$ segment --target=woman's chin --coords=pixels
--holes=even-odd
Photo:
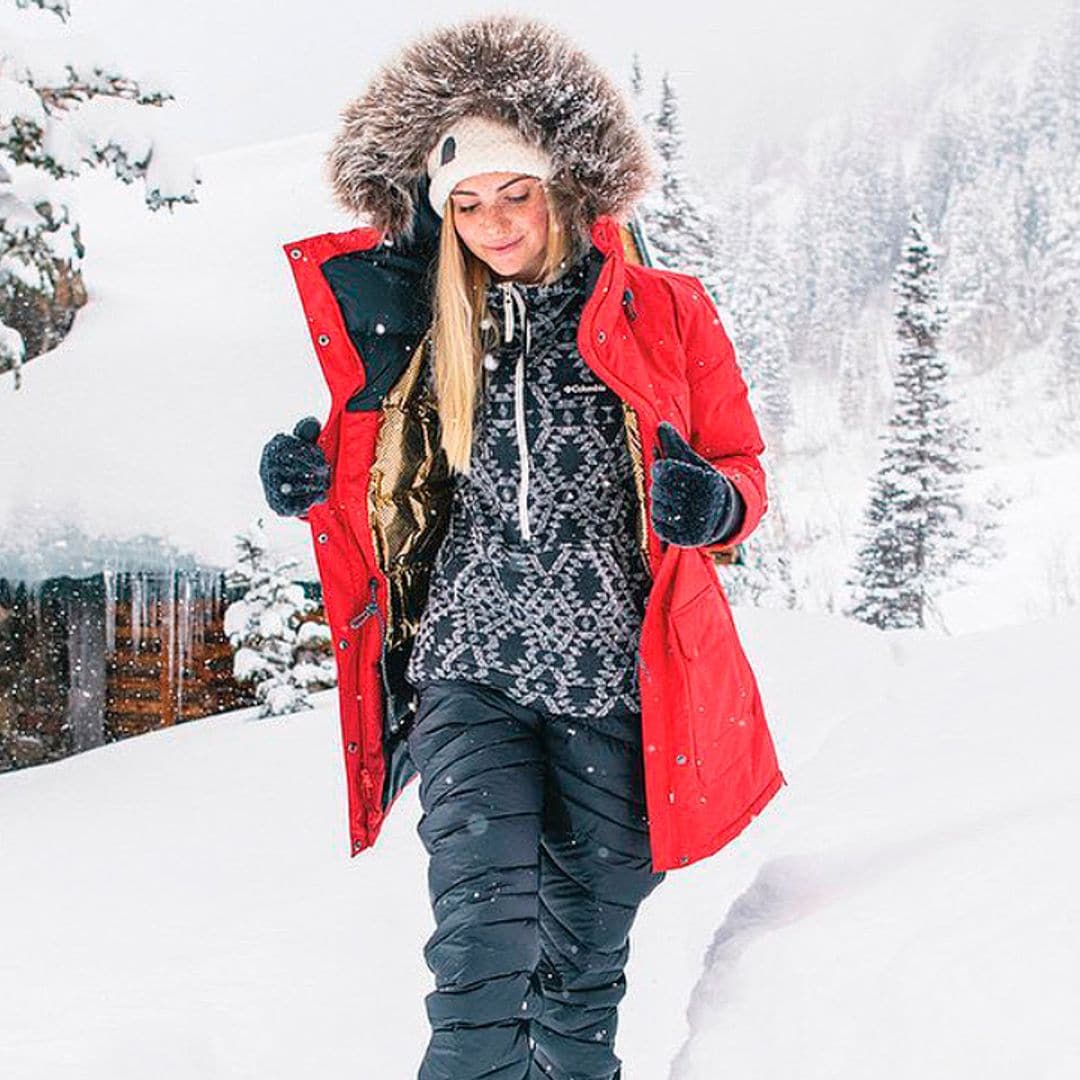
[[[487,252],[485,259],[491,269],[502,276],[512,276],[518,273],[523,267],[524,260],[517,252],[503,255],[496,252]]]
[[[527,258],[516,254],[511,257],[508,253],[507,257],[486,257],[485,260],[491,272],[495,275],[503,279],[525,277],[531,280],[536,274],[530,270]]]

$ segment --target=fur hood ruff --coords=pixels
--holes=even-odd
[[[494,15],[435,30],[413,42],[376,72],[364,92],[342,110],[343,124],[326,155],[326,175],[340,207],[385,234],[412,240],[418,199],[427,197],[426,156],[444,130],[464,115],[477,114],[514,124],[525,139],[541,145],[552,157],[551,193],[561,216],[578,238],[587,241],[591,224],[601,214],[625,222],[658,173],[647,140],[624,96],[596,63],[558,31],[541,21],[516,15]]]

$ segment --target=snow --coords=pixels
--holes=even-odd
[[[136,189],[94,172],[64,185],[87,247],[83,267],[90,297],[67,338],[50,354],[23,367],[21,390],[13,390],[10,376],[0,378],[0,421],[7,459],[0,487],[0,530],[4,565],[14,561],[37,577],[62,572],[39,553],[42,539],[71,528],[84,533],[87,564],[119,566],[137,538],[158,537],[194,560],[223,568],[232,560],[233,534],[261,514],[276,554],[299,558],[304,576],[315,578],[309,531],[295,520],[278,519],[266,506],[258,476],[259,453],[268,438],[306,415],[324,416],[329,402],[282,245],[301,236],[351,227],[329,204],[319,175],[323,138],[314,136],[199,158],[199,202],[167,212],[149,213]]]
[[[316,578],[308,528],[267,510],[256,471],[265,440],[307,415],[324,416],[328,402],[282,245],[299,237],[353,226],[332,204],[321,165],[331,130],[308,136],[248,146],[197,158],[198,203],[155,214],[146,210],[141,189],[92,171],[60,185],[87,246],[83,267],[91,298],[67,339],[50,354],[23,366],[17,393],[12,376],[0,376],[0,422],[10,463],[0,478],[0,572],[29,581],[68,572],[150,567],[154,542],[173,559],[225,567],[231,559],[234,532],[262,514],[274,552],[298,560],[298,577]],[[947,628],[960,632],[1047,615],[1080,601],[1080,550],[1075,513],[1061,497],[1080,451],[1076,436],[1053,446],[1045,435],[1044,383],[1054,357],[1046,343],[1024,351],[1011,345],[993,370],[976,375],[957,364],[957,394],[981,423],[986,468],[968,479],[975,500],[999,490],[1013,497],[1000,535],[1007,555],[940,599]],[[887,292],[868,299],[856,341],[859,421],[845,423],[838,407],[842,390],[813,353],[792,371],[793,423],[765,456],[778,530],[760,534],[788,552],[799,605],[808,610],[840,610],[879,453],[876,434],[887,415],[888,365],[896,351]],[[165,128],[178,103],[143,110],[124,102],[96,102],[80,113],[88,130],[107,129],[110,118],[125,139]],[[813,172],[813,142],[806,158],[791,150],[790,183],[762,186],[784,205],[810,183],[830,180]],[[156,144],[152,168],[170,188],[179,180],[184,154],[171,137]],[[740,276],[786,296],[782,268],[761,268]],[[51,181],[22,168],[19,192],[56,198]],[[845,150],[837,161],[876,176],[883,162]],[[50,47],[36,41],[29,54],[51,71]],[[50,16],[41,31],[50,42],[64,27]],[[763,363],[765,348],[747,350],[745,368]],[[93,55],[95,41],[81,38],[74,58]],[[21,343],[9,334],[0,347],[17,354]],[[844,214],[827,249],[844,239]],[[922,147],[935,128],[923,117]]]
[[[961,400],[982,430],[985,468],[970,479],[976,498],[1005,490],[1004,557],[941,599],[951,636],[873,630],[824,613],[734,609],[761,684],[788,785],[743,835],[713,859],[672,874],[644,907],[635,929],[619,1046],[627,1080],[826,1078],[1062,1078],[1080,1075],[1074,850],[1078,824],[1075,642],[1080,639],[1080,501],[1070,497],[1080,463],[1076,431],[1052,431],[1045,391],[1051,349],[994,342],[1005,354],[957,373]],[[423,942],[431,928],[414,784],[404,794],[375,850],[349,860],[335,692],[324,692],[312,711],[264,720],[244,709],[0,777],[0,917],[7,928],[0,976],[0,1060],[5,1080],[339,1077],[412,1075],[425,1038]],[[231,563],[236,531],[261,514],[276,556],[300,560],[299,576],[315,577],[308,528],[267,510],[256,471],[263,442],[307,415],[323,416],[328,402],[281,245],[302,236],[352,227],[332,205],[321,169],[329,131],[199,157],[199,203],[150,214],[141,188],[92,171],[61,183],[12,164],[21,200],[0,195],[9,231],[39,227],[35,198],[68,201],[88,249],[82,265],[91,298],[64,344],[0,382],[5,462],[0,477],[0,574],[23,580],[106,571],[106,640],[113,643],[117,572]],[[833,609],[852,557],[878,450],[875,436],[894,343],[883,296],[867,304],[864,377],[882,376],[862,402],[862,424],[839,421],[837,384],[805,365],[794,370],[795,424],[767,466],[807,609]],[[9,76],[22,64],[59,83],[69,60],[173,87],[181,74],[173,59],[140,66],[142,49],[114,58],[109,37],[78,34],[54,17],[10,9],[0,17],[26,44],[4,46],[0,118],[42,119],[38,98]],[[72,167],[90,142],[118,139],[138,155],[154,147],[147,187],[184,190],[191,173],[176,102],[157,109],[99,100],[49,131],[47,147]],[[168,587],[169,667],[175,674],[203,628],[181,603],[193,582],[135,575],[132,632],[136,644],[151,626],[160,589]],[[802,189],[815,174],[813,137],[807,155],[774,160],[753,193],[762,210],[795,228]],[[914,167],[925,147],[921,111],[897,109],[891,145]],[[715,144],[738,156],[749,145],[703,96]],[[19,336],[0,326],[0,350],[21,351]],[[303,623],[301,641],[327,640],[326,627]],[[258,53],[307,56],[292,40]],[[323,40],[308,49],[332,76]],[[924,81],[927,95],[947,92],[937,77]],[[240,668],[263,662],[241,649]]]
[[[40,98],[32,89],[13,78],[0,76],[0,123],[10,123],[16,118],[41,124],[45,121],[46,114]]]
[[[617,1050],[626,1061],[624,1080],[776,1079],[885,1080],[1028,1077],[1061,1080],[1077,1075],[1080,944],[1074,913],[1079,874],[1074,852],[1080,809],[1075,783],[1078,613],[949,638],[911,631],[882,633],[828,614],[737,609],[738,628],[757,672],[788,784],[738,839],[710,859],[670,875],[642,908],[635,927]],[[420,949],[431,929],[415,784],[406,789],[373,850],[349,859],[335,694],[326,691],[311,712],[260,721],[246,709],[102,747],[59,762],[0,776],[0,921],[10,928],[0,978],[0,1053],[6,1080],[141,1080],[150,1069],[159,1080],[273,1079],[413,1076],[427,1034],[422,997],[431,987]]]

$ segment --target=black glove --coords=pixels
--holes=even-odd
[[[727,536],[735,534],[743,519],[745,505],[734,485],[707,460],[692,449],[673,425],[663,420],[657,430],[663,457],[652,464],[652,523],[661,540],[684,547],[695,547],[719,543]]]
[[[266,499],[272,510],[281,516],[294,516],[304,513],[312,504],[326,500],[330,481],[330,467],[323,452],[316,442],[321,426],[315,418],[309,417],[297,422],[292,435],[278,433],[263,448],[259,470]]]

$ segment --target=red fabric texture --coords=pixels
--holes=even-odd
[[[650,526],[648,542],[653,581],[642,628],[640,676],[645,777],[653,867],[659,871],[685,866],[718,851],[742,831],[786,781],[780,770],[756,680],[738,637],[727,600],[707,548],[688,549],[664,544]],[[580,353],[599,378],[635,409],[639,424],[648,499],[659,422],[667,420],[738,488],[747,509],[740,530],[718,547],[736,545],[752,533],[767,508],[766,480],[759,459],[764,448],[731,343],[708,293],[694,276],[626,263],[617,221],[604,215],[592,225],[592,240],[606,259],[577,331]],[[364,369],[320,266],[335,255],[374,247],[382,238],[375,229],[362,228],[342,233],[323,234],[285,245],[315,348],[331,394],[331,411],[318,441],[333,469],[329,499],[312,507],[305,517],[311,527],[326,612],[337,650],[342,738],[348,795],[350,849],[354,855],[373,844],[381,828],[383,697],[379,669],[381,621],[356,618],[374,593],[385,618],[386,583],[373,550],[366,500],[380,412],[345,412],[344,402],[364,385]],[[631,289],[634,317],[629,319],[622,298]]]

